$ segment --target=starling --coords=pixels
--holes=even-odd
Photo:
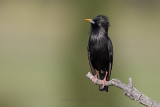
[[[104,82],[110,80],[111,73],[113,61],[113,47],[112,42],[108,36],[109,21],[107,17],[102,15],[98,15],[92,19],[84,19],[87,21],[91,23],[91,30],[89,39],[88,44],[88,46],[87,51],[88,49],[88,55],[89,63],[92,73],[94,76],[94,82],[97,77],[97,76],[99,72],[99,79],[102,80],[102,85],[99,86],[99,90],[101,91],[106,90],[104,91],[108,92],[108,86],[104,86]]]

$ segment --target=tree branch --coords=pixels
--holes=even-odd
[[[114,86],[122,90],[125,94],[127,96],[131,99],[140,103],[148,107],[160,107],[160,104],[151,99],[147,96],[140,92],[135,88],[133,87],[132,78],[129,78],[129,80],[128,85],[127,85],[123,83],[119,80],[117,79],[113,79],[109,81],[105,82],[104,86]],[[93,83],[95,80],[95,84],[100,85],[102,85],[101,79],[100,81],[99,79],[93,80],[93,76],[89,71],[87,75],[86,73],[87,78],[89,78]]]

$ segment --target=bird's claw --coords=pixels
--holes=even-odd
[[[97,75],[95,75],[96,76],[93,76],[92,80],[94,81],[94,85],[97,78]]]
[[[103,89],[106,81],[104,78],[101,82]]]

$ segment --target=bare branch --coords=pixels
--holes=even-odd
[[[124,92],[125,92],[125,95],[129,97],[129,98],[142,104],[148,107],[160,107],[160,104],[151,99],[147,96],[140,92],[135,88],[133,86],[132,80],[130,77],[129,80],[128,85],[127,85],[123,83],[119,80],[117,79],[113,79],[109,81],[105,82],[104,86],[114,86],[120,89]],[[93,76],[89,71],[87,75],[86,73],[87,78],[88,78],[93,82],[94,82],[93,77]],[[97,79],[95,80],[95,84],[99,85],[103,85],[102,84],[101,80]]]

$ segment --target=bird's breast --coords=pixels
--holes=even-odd
[[[107,67],[109,59],[108,47],[107,38],[105,37],[98,37],[100,38],[95,37],[91,37],[89,41],[89,45],[88,43],[89,47],[90,55],[91,63],[94,65],[92,66],[98,70],[101,70],[99,69],[103,70],[107,69]]]
[[[89,47],[92,51],[93,48],[94,51],[98,50],[96,51],[101,50],[101,51],[107,48],[107,39],[105,37],[101,36],[96,36],[98,37],[90,37],[89,43]]]

